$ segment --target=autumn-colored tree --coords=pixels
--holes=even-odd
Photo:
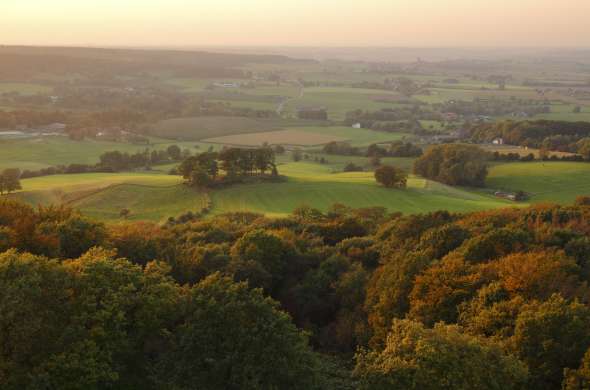
[[[590,348],[585,354],[580,366],[578,369],[565,369],[564,376],[564,381],[562,387],[563,390],[590,390]]]
[[[579,279],[579,269],[574,260],[565,256],[564,252],[546,251],[537,251],[525,253],[516,253],[500,259],[495,265],[498,275],[503,287],[511,296],[519,295],[527,299],[534,299],[545,300],[555,293],[560,293],[563,297],[571,298],[584,292]]]
[[[383,348],[375,351],[362,352],[357,355],[357,364],[354,372],[361,382],[360,389],[383,390],[394,389],[447,390],[498,390],[521,389],[526,382],[527,376],[526,367],[513,357],[503,354],[500,348],[490,343],[462,333],[460,327],[438,324],[432,329],[425,328],[419,323],[406,320],[395,320]]]
[[[476,267],[470,265],[459,258],[448,258],[426,270],[423,274],[416,277],[410,297],[410,306],[409,317],[430,326],[440,321],[448,323],[456,323],[459,315],[458,308],[460,304],[472,298],[484,282],[484,278]]]

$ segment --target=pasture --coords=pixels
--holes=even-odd
[[[578,195],[590,194],[590,164],[582,162],[530,162],[526,163],[519,162],[513,163],[498,164],[490,168],[487,185],[491,189],[497,189],[515,191],[521,190],[531,194],[530,203],[545,202],[554,202],[564,204],[572,203]]]
[[[341,137],[348,140],[351,145],[361,147],[376,143],[385,143],[400,140],[410,136],[409,134],[403,133],[392,133],[367,129],[356,129],[351,127],[337,126],[332,126],[328,127],[324,126],[309,126],[311,127],[290,128],[310,134],[319,134],[327,136]]]
[[[334,87],[314,87],[312,88],[305,88],[303,96],[289,101],[286,107],[287,111],[294,113],[298,107],[325,107],[328,112],[329,119],[334,120],[341,120],[345,119],[346,113],[358,109],[367,110],[371,111],[394,107],[402,97],[398,94],[394,92],[378,90],[356,88]]]
[[[299,206],[306,205],[326,211],[335,203],[341,203],[351,207],[366,207],[381,206],[387,208],[389,212],[400,211],[406,213],[418,213],[444,209],[452,211],[468,211],[504,207],[509,207],[511,203],[488,196],[450,187],[416,177],[410,177],[407,190],[387,189],[375,183],[372,172],[331,173],[330,167],[317,164],[300,162],[280,165],[279,171],[288,177],[288,182],[279,184],[264,184],[236,186],[211,193],[213,207],[212,214],[239,211],[253,211],[272,216],[283,216],[290,213]]]
[[[19,139],[8,139],[0,140],[0,169],[11,168],[18,168],[22,170],[35,170],[57,165],[80,164],[94,164],[98,162],[100,155],[107,151],[117,150],[123,152],[134,153],[147,149],[164,149],[173,144],[193,150],[194,143],[181,143],[163,139],[151,138],[151,145],[142,145],[126,143],[99,141],[88,139],[81,141],[75,141],[63,136],[48,136],[42,137]]]
[[[22,180],[23,190],[10,195],[33,205],[64,204],[80,210],[86,215],[101,221],[115,221],[120,220],[120,209],[126,208],[132,211],[128,219],[162,221],[171,216],[175,216],[187,211],[199,211],[207,204],[208,198],[206,194],[192,189],[183,185],[181,177],[157,173],[121,173],[117,174],[101,173],[90,173],[90,174],[56,175]]]
[[[319,146],[324,145],[330,142],[338,142],[347,141],[347,139],[338,136],[314,133],[290,129],[292,130],[285,130],[257,133],[253,133],[227,136],[210,138],[201,141],[203,142],[227,145],[255,147],[260,146],[264,144],[306,147],[311,146]]]
[[[275,121],[266,121],[248,118],[238,117],[222,117],[208,116],[206,117],[190,117],[170,119],[162,121],[156,124],[152,130],[153,135],[165,138],[195,141],[213,137],[276,130],[282,127]]]

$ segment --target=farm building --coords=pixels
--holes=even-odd
[[[362,128],[361,123],[356,123],[352,125],[352,128],[358,129]]]
[[[503,138],[497,138],[492,141],[492,144],[497,145],[503,145],[504,143],[504,142]]]
[[[500,191],[496,191],[493,195],[499,198],[507,199],[512,201],[516,201],[517,199],[517,195],[513,193],[511,193]]]

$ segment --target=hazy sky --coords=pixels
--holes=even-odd
[[[0,0],[0,44],[75,45],[99,45],[118,46],[133,45],[160,46],[164,45],[183,46],[221,45],[350,46],[590,46],[590,0]]]

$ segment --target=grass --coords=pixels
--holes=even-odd
[[[168,138],[188,140],[200,140],[213,137],[276,130],[282,127],[273,121],[266,121],[240,117],[207,117],[194,117],[178,118],[162,121],[155,125],[153,130],[153,134],[161,137]]]
[[[170,216],[175,216],[188,210],[199,211],[206,205],[208,198],[207,194],[196,191],[181,184],[182,178],[156,172],[154,173],[121,173],[117,174],[99,173],[68,175],[56,175],[22,180],[23,190],[11,195],[33,205],[42,204],[65,204],[81,210],[84,214],[101,221],[114,221],[120,219],[119,215],[120,209],[127,208],[131,211],[130,220],[146,220],[161,221]]]
[[[347,141],[347,139],[332,135],[307,132],[292,129],[290,130],[281,130],[268,132],[233,135],[210,138],[202,141],[220,144],[246,146],[260,146],[267,142],[270,145],[289,145],[305,147],[306,146],[314,146],[323,145],[334,141],[338,142]]]
[[[348,112],[358,109],[374,111],[395,106],[395,102],[379,102],[375,99],[387,97],[394,99],[400,98],[398,94],[386,91],[356,88],[332,87],[315,87],[305,89],[303,97],[294,99],[289,102],[286,107],[287,111],[294,112],[299,107],[312,106],[317,106],[326,107],[330,120],[343,120]]]
[[[122,152],[134,153],[143,150],[147,147],[151,149],[164,149],[173,144],[193,150],[194,143],[183,143],[153,138],[151,146],[125,143],[109,142],[86,139],[82,141],[75,141],[63,136],[51,136],[22,139],[0,140],[0,169],[14,167],[23,170],[34,170],[56,165],[77,163],[82,164],[94,164],[98,162],[101,154],[107,151],[118,150]]]
[[[286,183],[249,185],[232,187],[212,193],[213,215],[233,211],[252,211],[266,214],[270,216],[281,216],[291,213],[297,206],[308,205],[325,211],[335,203],[342,203],[352,207],[384,206],[390,211],[400,211],[406,213],[415,213],[446,209],[452,211],[469,211],[510,206],[507,202],[486,195],[453,188],[416,177],[411,177],[406,190],[387,189],[375,184],[372,172],[342,173],[331,173],[330,167],[317,164],[300,162],[286,164],[279,167],[280,172],[289,178]]]
[[[279,172],[288,178],[285,183],[268,183],[233,186],[206,194],[184,186],[180,177],[157,172],[108,174],[102,173],[51,176],[22,180],[23,190],[11,195],[32,204],[66,204],[79,209],[85,214],[102,221],[120,221],[119,211],[125,207],[131,211],[130,219],[160,221],[187,211],[199,211],[211,200],[213,215],[229,212],[251,211],[273,216],[285,216],[301,205],[307,205],[326,211],[335,203],[342,203],[351,207],[383,206],[391,212],[418,213],[440,210],[463,212],[505,207],[525,206],[529,203],[513,203],[495,198],[492,193],[496,190],[523,190],[531,195],[530,203],[549,201],[566,204],[571,203],[577,195],[590,194],[590,163],[560,162],[502,163],[491,167],[486,190],[476,190],[452,187],[411,175],[406,190],[386,189],[376,183],[372,172],[340,172],[341,167],[348,161],[359,163],[368,161],[363,157],[328,156],[329,164],[309,162],[287,162],[285,158],[279,160]],[[386,159],[388,163],[407,168],[411,167],[412,159]]]
[[[340,137],[348,140],[351,145],[360,147],[369,145],[375,143],[384,143],[399,140],[409,135],[404,133],[391,133],[378,131],[367,129],[357,129],[350,127],[325,127],[317,126],[315,127],[311,127],[293,128],[293,130],[297,130],[305,132],[330,136]]]
[[[171,216],[176,216],[189,210],[197,213],[207,205],[208,197],[206,193],[199,192],[182,184],[164,187],[160,186],[149,187],[141,185],[121,184],[93,194],[73,203],[72,206],[77,208],[90,217],[104,221],[111,221],[120,219],[120,211],[124,208],[129,209],[131,213],[128,219],[133,220],[143,220],[162,221]]]
[[[585,195],[590,194],[590,164],[582,162],[534,162],[524,163],[518,162],[494,165],[491,169],[487,181],[487,186],[493,189],[505,189],[514,191],[521,190],[531,194],[530,203],[549,201],[564,204],[572,203],[578,195]]]
[[[32,95],[40,93],[49,93],[52,89],[47,86],[39,84],[27,83],[1,82],[0,83],[0,94],[7,93],[11,93],[16,92],[22,95]]]

